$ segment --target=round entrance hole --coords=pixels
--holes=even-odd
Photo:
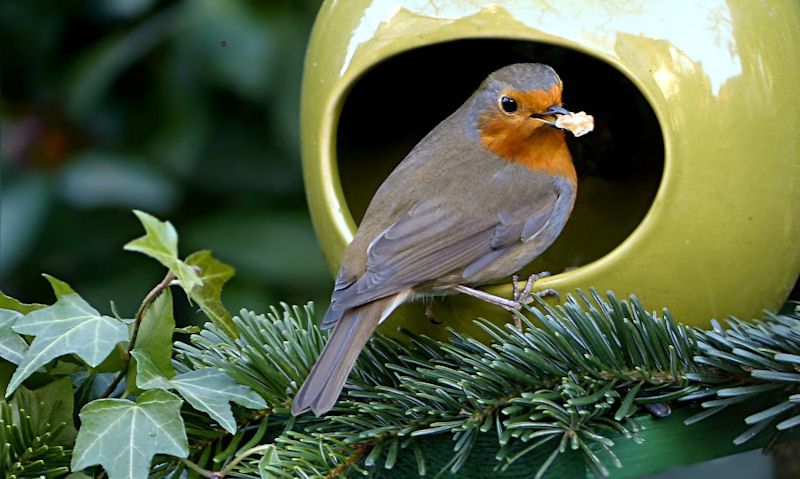
[[[609,253],[634,231],[649,210],[660,184],[664,168],[664,147],[660,128],[653,110],[634,84],[614,68],[592,57],[575,51],[534,42],[482,39],[457,41],[424,47],[397,55],[376,66],[361,77],[346,97],[337,129],[337,159],[341,184],[349,210],[356,222],[360,221],[375,191],[393,169],[425,134],[462,104],[489,73],[505,65],[520,62],[547,63],[557,71],[564,83],[564,105],[572,111],[585,111],[595,117],[595,131],[578,139],[566,134],[578,173],[579,183],[575,209],[563,233],[551,248],[524,270],[523,274],[547,270],[555,274],[584,265]]]

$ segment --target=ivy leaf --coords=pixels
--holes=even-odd
[[[50,283],[56,297],[58,300],[60,297],[72,294],[77,294],[68,283],[67,283],[47,274],[42,274],[48,281]]]
[[[0,291],[0,309],[12,310],[24,314],[47,307],[43,304],[33,303],[29,304],[23,303],[16,299],[6,295]]]
[[[155,365],[145,353],[138,351],[133,351],[132,355],[136,358],[138,371],[137,386],[143,389],[175,389],[197,410],[205,412],[231,434],[236,434],[236,423],[229,403],[233,401],[242,406],[253,409],[267,408],[266,402],[248,387],[237,383],[223,372],[215,368],[206,368],[194,370],[168,379],[159,371]]]
[[[190,291],[190,296],[201,308],[212,321],[216,325],[232,338],[238,337],[238,331],[231,318],[230,313],[226,310],[221,301],[221,294],[223,286],[234,274],[234,268],[213,258],[210,251],[204,250],[193,253],[186,259],[186,263],[199,269],[202,282],[200,286],[196,287]]]
[[[160,371],[164,371],[168,377],[175,374],[171,363],[172,351],[172,337],[175,326],[172,295],[170,289],[165,289],[147,308],[141,323],[134,347],[135,351],[145,352]],[[133,393],[135,389],[137,368],[131,367],[128,371],[126,384],[128,393]]]
[[[75,354],[91,367],[95,367],[103,361],[118,343],[127,339],[129,330],[124,323],[114,318],[102,315],[77,294],[65,283],[46,275],[57,297],[57,301],[51,306],[31,312],[11,327],[14,332],[35,337],[6,388],[6,397],[10,395],[21,383],[38,369],[53,359],[68,354]]]
[[[170,222],[162,222],[153,216],[138,210],[133,210],[145,229],[145,235],[126,244],[123,249],[130,251],[140,252],[155,259],[175,274],[188,296],[194,288],[201,285],[201,280],[197,273],[188,265],[179,259],[177,246],[178,240],[177,232]]]
[[[147,353],[143,351],[134,349],[132,355],[136,361],[137,377],[137,386],[142,389],[174,389],[169,379],[165,375],[164,371],[160,370]]]
[[[152,390],[142,394],[136,402],[120,399],[101,399],[90,402],[80,412],[81,425],[72,458],[71,469],[77,471],[99,464],[104,468],[110,479],[145,479],[148,475],[151,461],[155,454],[166,454],[182,458],[188,456],[188,444],[184,424],[180,414],[182,401],[175,395],[165,390]]]
[[[19,365],[22,360],[24,355],[28,348],[28,345],[23,338],[13,331],[12,328],[23,315],[16,311],[5,309],[0,309],[0,357],[14,364]]]
[[[170,222],[163,222],[149,214],[135,210],[134,212],[141,222],[146,231],[145,235],[132,241],[125,245],[126,250],[140,252],[154,258],[175,274],[188,297],[199,305],[205,314],[228,335],[234,338],[238,336],[238,331],[229,314],[221,302],[221,292],[223,285],[234,275],[234,269],[212,257],[210,251],[205,250],[194,253],[184,261],[179,259],[177,246],[178,240],[177,232]]]
[[[50,446],[59,445],[69,448],[74,444],[77,433],[73,420],[74,396],[71,379],[67,376],[34,390],[30,390],[21,386],[10,402],[13,410],[22,411],[31,418],[32,435],[40,436],[58,429],[58,433],[47,441]],[[63,422],[64,426],[60,427]]]
[[[252,409],[260,409],[268,407],[265,401],[248,387],[237,383],[223,372],[215,368],[203,368],[179,375],[170,380],[171,385],[196,409],[207,413],[227,431],[234,435],[236,431],[236,425],[229,402],[232,401],[244,407]]]

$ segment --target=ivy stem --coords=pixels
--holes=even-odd
[[[186,458],[179,458],[186,466],[199,474],[200,476],[212,479],[215,479],[219,477],[217,473],[204,469],[195,463],[190,460]]]
[[[172,282],[175,278],[175,274],[170,270],[161,282],[156,285],[144,298],[135,316],[133,331],[129,343],[127,350],[123,352],[123,364],[120,371],[112,382],[99,398],[107,398],[112,394],[123,378],[126,375],[131,363],[131,353],[135,345],[139,330],[146,310],[165,289],[169,288]]]
[[[213,477],[221,479],[227,476],[233,469],[237,465],[243,460],[248,457],[252,455],[265,450],[275,445],[271,444],[261,444],[263,445],[256,446],[245,451],[242,454],[238,455],[222,470],[213,474]]]

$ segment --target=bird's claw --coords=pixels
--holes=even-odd
[[[552,274],[546,271],[540,273],[536,273],[529,276],[522,290],[519,289],[518,280],[518,275],[512,275],[513,300],[521,306],[529,304],[533,301],[533,296],[535,295],[539,297],[552,296],[559,298],[560,296],[558,292],[552,288],[544,289],[535,293],[531,293],[533,287],[536,281],[550,276]]]
[[[512,280],[513,300],[512,305],[507,308],[513,314],[515,324],[520,330],[522,325],[518,313],[524,306],[533,302],[534,295],[542,298],[548,296],[553,296],[560,298],[559,293],[552,288],[547,288],[535,293],[531,292],[535,282],[543,278],[550,276],[551,272],[543,271],[545,272],[536,273],[529,276],[521,291],[518,283],[518,275],[513,275]]]

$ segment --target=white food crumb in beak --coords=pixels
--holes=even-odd
[[[557,115],[554,125],[559,128],[572,132],[575,137],[580,137],[594,130],[594,120],[593,116],[587,114],[583,111],[576,113],[572,113],[568,115]]]

